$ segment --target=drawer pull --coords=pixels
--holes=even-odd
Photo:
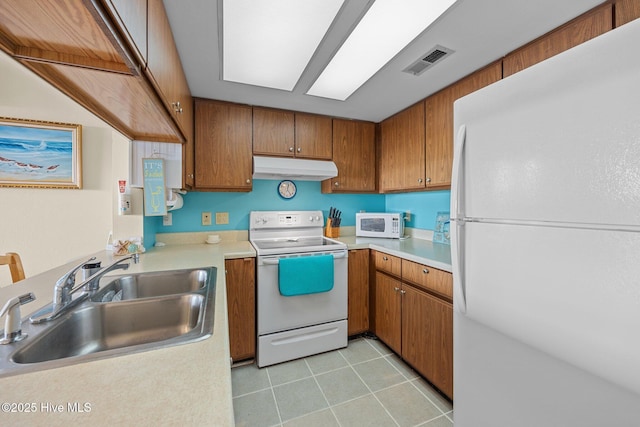
[[[383,255],[383,260],[386,261],[388,261],[388,257],[384,256]]]
[[[428,274],[429,272],[429,270],[425,268],[426,269],[424,269],[421,271],[425,274]]]
[[[398,287],[394,287],[394,291],[397,292],[400,290]]]
[[[404,290],[400,290],[400,292],[402,295],[406,294],[406,291]]]

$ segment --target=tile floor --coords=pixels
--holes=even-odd
[[[349,427],[400,426],[453,427],[453,409],[452,404],[405,364],[380,341],[367,338],[358,338],[350,341],[346,348],[260,369],[254,364],[232,368],[233,400],[236,426],[256,427],[260,426]]]

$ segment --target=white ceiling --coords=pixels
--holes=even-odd
[[[373,0],[345,0],[344,6],[292,92],[229,82],[221,80],[221,64],[219,26],[221,19],[218,15],[221,0],[163,0],[192,95],[197,97],[221,100],[379,122],[472,72],[502,57],[514,49],[540,36],[601,3],[603,0],[460,0],[344,102],[305,95],[308,89]],[[452,49],[454,53],[419,76],[414,76],[401,71],[421,57],[437,44]],[[260,64],[249,64],[256,67]]]

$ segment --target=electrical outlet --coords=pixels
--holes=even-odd
[[[202,225],[204,226],[211,225],[212,221],[211,220],[211,212],[202,212]]]
[[[172,224],[172,212],[171,214],[170,212],[163,216],[163,226],[171,226]]]
[[[229,213],[227,212],[216,212],[216,224],[228,224],[229,222]]]
[[[411,221],[411,211],[406,211],[405,217],[406,219],[406,221]]]

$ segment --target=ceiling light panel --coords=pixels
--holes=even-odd
[[[306,94],[344,101],[421,33],[453,4],[456,0],[376,0]]]
[[[223,80],[292,91],[301,75],[343,4],[343,0],[225,0],[223,4]]]

